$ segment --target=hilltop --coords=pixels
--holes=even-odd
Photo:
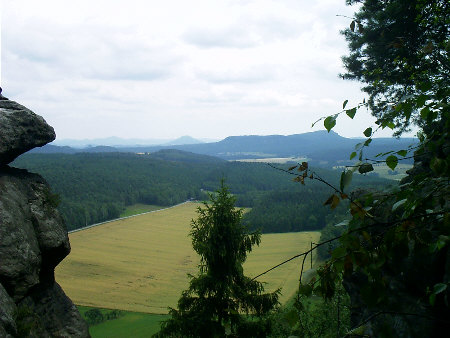
[[[163,149],[175,149],[205,155],[213,156],[228,160],[264,158],[289,157],[297,158],[302,157],[307,158],[317,164],[327,165],[340,164],[348,162],[349,155],[357,143],[364,142],[364,139],[345,138],[332,131],[316,131],[307,133],[288,135],[275,135],[261,136],[257,135],[231,136],[217,142],[202,143],[190,137],[185,136],[164,145],[146,145],[124,146],[117,147],[100,145],[82,148],[62,147],[54,145],[47,145],[41,148],[35,149],[31,152],[48,153],[106,152],[152,153]],[[372,158],[386,149],[397,151],[417,143],[417,139],[409,138],[374,138],[370,146],[366,149],[365,156]]]

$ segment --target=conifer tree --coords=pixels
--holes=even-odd
[[[255,337],[264,336],[269,329],[269,323],[262,318],[278,305],[279,290],[272,293],[263,294],[263,284],[244,275],[243,264],[252,247],[260,244],[261,236],[258,232],[249,233],[248,227],[241,223],[243,210],[235,208],[235,199],[230,193],[222,180],[220,189],[214,194],[210,194],[210,202],[204,202],[204,207],[197,208],[198,218],[192,221],[192,229],[190,233],[194,249],[201,257],[198,274],[191,277],[189,288],[183,292],[178,302],[178,309],[170,309],[171,318],[162,324],[162,329],[155,337],[213,337],[236,336]],[[247,320],[245,314],[256,315],[260,320]]]

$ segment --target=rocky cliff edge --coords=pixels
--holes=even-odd
[[[0,103],[0,337],[89,337],[88,328],[75,306],[54,279],[54,268],[70,253],[70,245],[66,228],[61,217],[56,209],[57,199],[44,179],[39,175],[20,169],[13,168],[7,165],[21,154],[33,148],[45,145],[55,139],[55,132],[41,116],[37,115],[25,107],[13,101],[2,99]]]

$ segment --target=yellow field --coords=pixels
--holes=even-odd
[[[195,210],[199,203],[188,203],[174,208],[112,222],[74,233],[69,235],[73,252],[56,268],[56,278],[67,294],[76,304],[90,306],[151,313],[167,313],[167,306],[175,307],[182,290],[187,288],[189,281],[187,273],[195,274],[197,270],[198,258],[191,246],[191,240],[188,235],[190,228],[190,221],[197,216]],[[311,241],[317,242],[320,236],[318,232],[271,234],[263,235],[261,246],[250,253],[245,269],[247,275],[254,276],[288,258],[309,248]],[[270,291],[283,286],[282,303],[292,296],[298,286],[300,260],[296,259],[282,267],[260,278],[260,281],[267,282],[266,290]]]

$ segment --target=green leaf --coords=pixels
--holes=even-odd
[[[440,250],[444,247],[445,247],[446,243],[448,240],[448,236],[440,235],[437,242],[436,243],[436,247],[439,251]]]
[[[339,223],[334,225],[335,227],[348,226],[348,225],[350,221],[351,220],[346,219]]]
[[[332,258],[336,259],[340,258],[346,254],[346,248],[343,246],[338,246],[337,248],[333,250],[332,255],[331,253]]]
[[[353,171],[347,170],[341,173],[340,186],[341,191],[344,191],[346,187],[348,187],[352,180]]]
[[[434,306],[436,297],[436,295],[437,294],[433,293],[429,296],[429,301],[432,306]]]
[[[352,152],[350,156],[350,160],[352,160],[355,156],[356,158],[357,153],[356,152]]]
[[[396,167],[398,163],[398,159],[395,155],[391,155],[386,158],[386,165],[392,170],[394,170]]]
[[[406,151],[408,150],[399,150],[401,151],[397,151],[396,154],[397,154],[404,157],[406,156],[408,152]]]
[[[395,124],[393,122],[389,122],[387,125],[387,127],[389,127],[392,131],[395,127]]]
[[[412,104],[410,102],[406,102],[402,105],[403,111],[407,120],[409,120],[410,117],[412,112],[413,108]]]
[[[353,119],[355,115],[357,110],[356,108],[354,108],[346,110],[346,115],[350,117],[352,119]]]
[[[394,211],[404,204],[407,200],[408,199],[403,199],[395,203],[392,207],[392,211]]]
[[[437,157],[433,157],[431,160],[430,167],[436,174],[440,174],[444,172],[446,167],[445,162],[446,161]]]
[[[355,149],[357,150],[364,144],[362,143],[358,143],[355,145]]]
[[[344,110],[348,102],[348,100],[345,100],[343,103],[343,108]]]
[[[423,107],[425,108],[421,109],[420,114],[421,118],[424,120],[426,120],[430,112],[430,108],[428,107]]]
[[[374,169],[372,164],[368,163],[364,163],[360,165],[358,169],[359,173],[363,174],[369,172],[373,171]]]
[[[371,138],[367,139],[364,143],[364,146],[368,146],[372,141],[372,139]]]
[[[428,82],[423,82],[418,85],[418,87],[420,90],[425,92],[431,89],[432,85],[430,81],[426,81]]]
[[[438,294],[442,292],[447,289],[447,284],[441,283],[439,283],[434,285],[433,292],[434,294]]]
[[[426,101],[428,97],[427,95],[422,94],[416,99],[416,103],[417,107],[421,107],[424,106]]]
[[[308,284],[300,284],[298,291],[299,294],[302,295],[309,297],[312,293],[312,287]]]
[[[364,132],[364,134],[366,137],[370,137],[372,134],[372,128],[368,127],[370,128],[367,128]]]
[[[329,132],[336,124],[336,117],[334,116],[328,116],[324,121],[324,126],[327,130]]]

